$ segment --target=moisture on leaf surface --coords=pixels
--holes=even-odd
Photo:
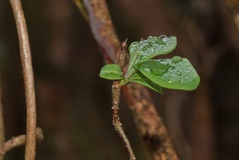
[[[103,78],[111,80],[120,80],[125,78],[122,76],[122,72],[120,67],[118,65],[114,64],[109,64],[105,65],[101,70],[100,73],[100,77]]]
[[[158,37],[154,36],[149,36],[148,39],[140,41],[133,42],[129,47],[129,51],[131,58],[134,59],[133,57],[137,57],[138,63],[146,61],[156,56],[170,53],[171,52],[174,50],[177,44],[177,42],[176,37],[172,36],[169,37],[163,36]]]
[[[188,90],[192,90],[196,89],[199,84],[200,80],[200,79],[197,73],[191,64],[188,60],[189,59],[178,57],[180,56],[176,56],[171,59],[167,59],[151,60],[144,62],[138,64],[133,67],[140,72],[146,77],[156,84],[165,88],[174,89]]]

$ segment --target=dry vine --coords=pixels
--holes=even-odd
[[[32,64],[31,58],[31,54],[29,42],[27,28],[25,19],[22,7],[20,0],[10,0],[16,23],[17,28],[20,47],[21,62],[22,64],[23,73],[25,89],[26,102],[27,112],[27,118],[26,139],[26,144],[25,159],[28,160],[34,160],[36,152],[35,153],[36,143],[36,110],[35,93],[34,82]]]

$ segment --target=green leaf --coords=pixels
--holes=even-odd
[[[104,66],[103,66],[100,72],[99,76],[102,78],[110,80],[121,80],[125,78],[122,76],[122,72],[120,67],[116,64],[108,64]]]
[[[129,81],[131,82],[135,82],[145,86],[153,90],[162,94],[163,94],[163,92],[162,87],[151,81],[149,79],[139,72],[140,73],[137,73],[133,74]]]
[[[174,89],[188,90],[192,90],[196,89],[199,84],[200,80],[200,78],[195,70],[191,64],[188,60],[189,59],[178,57],[180,56],[176,56],[171,59],[151,60],[135,65],[134,68],[140,72],[146,77],[156,84],[165,88]]]
[[[171,52],[174,50],[177,44],[177,42],[176,37],[172,36],[170,37],[162,36],[158,37],[154,36],[149,36],[148,39],[140,41],[133,42],[129,47],[130,58],[128,70],[126,76],[126,78],[130,77],[135,71],[136,70],[132,67],[135,65],[139,63],[141,63],[150,59],[156,56],[170,53]]]
[[[146,61],[156,56],[170,53],[171,52],[174,50],[177,44],[177,42],[176,37],[172,36],[170,37],[162,36],[158,37],[154,36],[149,36],[148,39],[140,41],[140,42],[137,41],[132,43],[129,47],[129,52],[132,59],[134,59],[134,57],[137,57],[139,63]],[[136,64],[135,62],[134,64]]]

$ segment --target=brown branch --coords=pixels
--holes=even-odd
[[[111,20],[107,6],[105,0],[84,0],[84,3],[89,15],[89,20],[91,28],[92,31],[97,42],[103,51],[105,57],[109,57],[110,61],[116,63],[117,58],[117,54],[116,54],[120,49],[120,42],[117,36]]]
[[[125,93],[129,107],[133,112],[134,117],[137,127],[142,138],[147,145],[150,152],[153,160],[178,160],[178,157],[174,149],[166,129],[162,121],[157,112],[148,92],[145,87],[135,84],[131,84],[123,88]],[[97,42],[104,52],[104,57],[111,58],[111,62],[116,62],[117,56],[116,54],[119,49],[120,43],[112,23],[105,0],[84,0],[84,2],[89,14],[90,25],[95,38]]]
[[[16,23],[17,28],[20,47],[21,62],[22,64],[23,74],[24,78],[25,90],[26,101],[27,113],[26,144],[25,159],[28,160],[33,160],[35,159],[36,137],[36,112],[35,95],[34,82],[32,64],[31,57],[31,53],[29,43],[27,28],[25,19],[20,0],[10,0],[10,1],[13,11]]]
[[[14,148],[24,145],[26,142],[26,135],[19,135],[21,136],[14,137],[6,142],[5,143],[3,149],[3,150],[5,154],[8,150],[9,151]],[[43,133],[41,129],[39,128],[36,129],[36,134],[35,136],[38,141],[42,141],[44,137],[43,138]]]
[[[1,72],[0,75],[0,151],[4,150],[3,149],[3,146],[5,141],[5,137],[4,124],[3,110],[2,99],[2,85],[1,76]],[[4,158],[4,156],[1,152],[0,154],[0,160],[3,160]]]
[[[178,160],[178,158],[171,141],[166,128],[157,112],[149,94],[146,88],[141,85],[134,84],[130,84],[122,88],[128,103],[129,107],[133,113],[136,125],[143,140],[146,144],[151,154],[153,160]]]

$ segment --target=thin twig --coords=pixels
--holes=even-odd
[[[131,84],[122,88],[125,94],[129,108],[132,110],[134,117],[139,133],[146,144],[152,156],[152,160],[177,160],[179,159],[174,149],[166,128],[156,110],[155,106],[152,101],[150,97],[149,93],[145,87],[135,84]],[[84,3],[88,11],[91,29],[97,42],[103,51],[104,60],[107,62],[115,63],[117,59],[117,54],[116,54],[120,47],[120,43],[113,26],[107,6],[105,0],[84,0]]]
[[[3,146],[5,141],[5,137],[4,124],[3,110],[2,99],[2,83],[1,79],[2,81],[1,72],[0,74],[0,152],[4,151],[3,150]],[[0,153],[0,160],[3,160],[4,158],[4,154]]]
[[[31,58],[31,54],[27,29],[26,23],[25,19],[20,0],[10,0],[10,1],[13,11],[16,23],[17,28],[20,47],[21,62],[22,64],[23,73],[25,88],[26,103],[27,111],[26,139],[26,143],[25,160],[34,160],[36,152],[35,153],[36,143],[36,108],[35,95],[34,82],[32,64]]]
[[[82,0],[73,0],[77,7],[81,13],[84,19],[88,22],[89,22],[89,18],[87,13],[84,7]]]
[[[130,160],[134,160],[136,159],[131,146],[129,141],[122,127],[122,125],[119,118],[118,112],[119,108],[120,96],[121,85],[120,87],[119,81],[114,81],[112,87],[112,95],[113,101],[112,99],[113,104],[112,108],[113,112],[113,124],[116,130],[120,135],[124,141],[125,143],[125,145],[128,151],[130,156]]]
[[[9,151],[14,148],[24,145],[26,142],[26,135],[19,135],[21,136],[14,137],[9,140],[6,142],[5,143],[3,149],[5,153],[8,151]],[[43,133],[41,129],[39,128],[36,129],[36,134],[35,136],[36,138],[39,142],[43,140],[44,136],[43,138]]]
[[[113,107],[112,105],[113,115],[113,124],[116,130],[120,135],[124,141],[125,143],[125,145],[128,151],[130,156],[130,160],[134,160],[136,159],[129,141],[122,127],[122,125],[120,121],[118,112],[119,108],[120,98],[121,85],[120,85],[119,81],[114,81],[112,87],[112,101]],[[122,47],[120,51],[118,53],[117,64],[121,67],[123,66],[125,58],[125,53],[126,41],[122,44]]]

